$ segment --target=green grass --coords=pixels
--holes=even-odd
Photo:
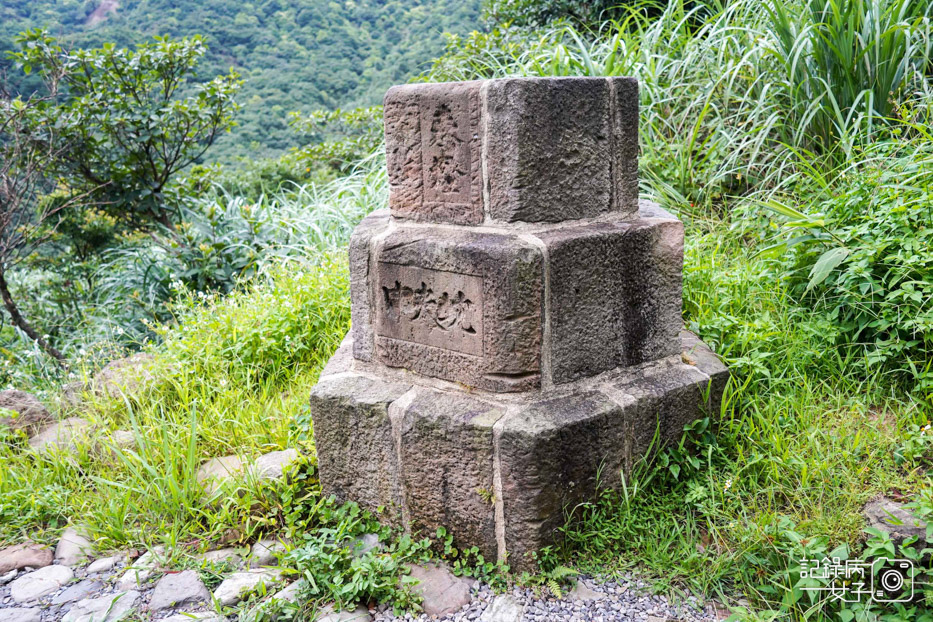
[[[568,556],[590,568],[635,567],[651,572],[662,588],[687,587],[701,594],[727,593],[775,598],[759,590],[794,560],[789,557],[793,550],[783,533],[787,529],[858,548],[862,535],[861,505],[875,494],[916,489],[925,481],[921,469],[895,463],[894,454],[911,435],[910,424],[926,423],[930,412],[878,378],[852,371],[865,365],[864,361],[842,359],[832,340],[832,326],[799,305],[782,281],[784,267],[780,261],[759,258],[744,240],[723,223],[707,221],[690,225],[685,262],[685,304],[689,326],[715,347],[730,363],[734,376],[713,438],[692,447],[703,468],[679,478],[656,463],[642,466],[641,475],[628,484],[628,496],[610,494],[584,511],[582,523],[568,529]]]
[[[933,443],[925,431],[932,407],[909,375],[880,364],[831,306],[852,277],[868,275],[886,292],[882,316],[901,330],[926,302],[898,303],[903,273],[915,281],[930,282],[925,240],[933,211],[928,176],[929,75],[928,23],[911,2],[867,0],[858,6],[846,2],[863,31],[862,53],[882,55],[914,70],[891,74],[837,62],[820,45],[840,24],[813,23],[819,5],[788,5],[796,34],[775,27],[782,19],[754,2],[736,2],[717,12],[688,14],[675,2],[658,20],[606,24],[596,33],[565,27],[530,33],[498,31],[455,40],[429,77],[450,80],[511,75],[637,75],[642,85],[642,192],[686,220],[684,320],[728,362],[734,375],[721,411],[690,427],[681,444],[640,465],[622,490],[575,509],[563,544],[544,555],[547,571],[566,563],[601,574],[632,568],[655,579],[657,590],[675,594],[690,591],[732,603],[746,597],[756,613],[737,613],[738,619],[837,620],[923,620],[928,611],[847,609],[803,596],[794,574],[798,559],[833,552],[874,557],[890,543],[864,532],[861,506],[877,493],[920,498],[922,511],[933,512],[927,471],[933,463]],[[158,330],[159,383],[130,400],[95,403],[88,416],[106,427],[136,430],[138,451],[100,460],[83,453],[73,461],[37,458],[21,450],[21,440],[4,436],[0,455],[0,541],[15,541],[27,535],[51,539],[68,518],[81,515],[106,547],[145,542],[157,533],[170,543],[205,544],[236,527],[238,542],[284,528],[307,534],[292,561],[329,584],[324,557],[353,585],[353,598],[375,594],[408,602],[391,590],[399,559],[370,560],[385,574],[366,578],[326,536],[328,529],[357,534],[374,526],[349,510],[327,506],[315,490],[313,458],[301,468],[308,488],[247,486],[245,496],[205,510],[192,471],[206,457],[235,453],[252,455],[286,446],[311,447],[311,432],[304,403],[319,370],[348,325],[346,267],[327,253],[344,243],[358,217],[386,201],[383,163],[373,158],[355,174],[326,188],[261,201],[270,218],[256,220],[285,243],[269,246],[269,261],[250,286],[226,297],[183,296],[173,325]],[[819,245],[855,229],[847,244],[877,251],[866,266],[841,264],[818,288],[806,289],[817,251],[763,252],[794,228],[821,229],[829,222],[836,237],[813,237]],[[241,226],[245,200],[219,194],[201,199],[231,213],[229,231]],[[807,215],[805,224],[775,217],[762,207],[780,202]],[[885,218],[906,209],[913,218],[895,237]],[[922,326],[910,357],[923,359],[930,330]],[[893,102],[888,108],[864,95],[891,88]],[[415,555],[420,545],[408,542],[390,555]],[[799,72],[805,70],[808,89],[823,84],[823,97],[805,90]],[[888,20],[889,28],[867,28],[874,18]],[[825,108],[828,99],[848,103],[837,111]],[[518,578],[538,586],[547,576]],[[874,242],[861,244],[864,223]]]
[[[293,261],[273,268],[245,289],[223,298],[193,298],[178,304],[178,327],[163,329],[164,341],[156,351],[155,381],[121,399],[91,398],[87,411],[81,413],[102,431],[76,455],[39,456],[24,449],[22,437],[6,436],[0,446],[0,542],[14,542],[26,536],[52,538],[68,519],[83,522],[106,549],[151,542],[158,538],[173,543],[217,536],[227,528],[238,527],[243,514],[206,511],[194,473],[203,459],[234,453],[248,457],[291,446],[308,446],[304,434],[294,424],[306,409],[307,397],[321,367],[349,327],[348,276],[344,260],[324,257],[313,263]],[[107,449],[106,430],[132,430],[136,445],[130,450]]]

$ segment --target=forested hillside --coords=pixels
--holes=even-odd
[[[480,0],[346,0],[342,2],[315,0],[238,2],[233,0],[52,0],[1,0],[0,5],[0,51],[13,49],[16,34],[28,28],[44,27],[70,47],[98,46],[107,41],[125,47],[149,40],[154,34],[178,37],[203,34],[211,51],[199,68],[200,78],[207,80],[234,67],[246,81],[238,99],[243,106],[238,118],[239,126],[210,152],[210,159],[228,160],[240,155],[252,158],[270,156],[297,143],[298,137],[288,126],[288,112],[378,104],[387,87],[422,72],[444,47],[443,32],[466,33],[478,27]],[[11,70],[7,78],[17,90],[30,89],[35,83]],[[0,66],[9,65],[4,57]]]

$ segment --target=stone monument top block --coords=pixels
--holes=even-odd
[[[456,83],[414,84],[392,87],[385,97],[384,113],[391,210],[394,217],[417,221],[469,225],[522,222],[554,223],[616,213],[621,220],[638,217],[638,84],[635,78],[565,78],[513,78]]]

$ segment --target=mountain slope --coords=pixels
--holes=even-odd
[[[423,71],[444,46],[443,32],[467,32],[478,27],[480,0],[345,0],[341,2],[322,0],[261,0],[254,2],[221,0],[0,0],[0,50],[12,49],[15,34],[27,28],[45,27],[72,47],[93,46],[109,41],[127,47],[156,35],[180,36],[205,34],[211,49],[199,72],[204,79],[233,67],[247,80],[239,100],[243,105],[237,130],[219,143],[214,156],[226,159],[238,154],[254,158],[273,154],[296,143],[297,137],[287,126],[287,112],[377,104],[390,84],[402,82]],[[11,73],[8,79],[18,90],[29,90],[35,82]]]

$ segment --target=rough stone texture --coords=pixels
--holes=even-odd
[[[867,520],[869,526],[889,534],[892,540],[899,546],[908,538],[916,538],[921,545],[927,541],[926,530],[927,526],[925,522],[917,518],[906,509],[903,504],[884,497],[879,497],[868,502],[863,509],[863,514]]]
[[[361,605],[352,611],[346,611],[334,612],[331,606],[324,607],[318,613],[318,617],[315,618],[317,622],[369,622],[373,619],[367,608]]]
[[[712,395],[722,395],[729,378],[728,368],[714,352],[707,345],[691,332],[685,330],[680,333],[683,352],[682,360],[686,364],[699,367],[703,372],[712,378]]]
[[[267,453],[257,458],[252,467],[251,471],[259,480],[279,480],[283,478],[286,468],[297,460],[300,456],[299,452],[295,449],[291,448],[289,449]]]
[[[427,389],[419,389],[409,405],[400,414],[401,437],[399,445],[400,465],[406,510],[414,527],[426,533],[434,533],[443,525],[458,542],[482,543],[481,550],[487,558],[496,559],[496,547],[493,468],[493,424],[506,413],[504,409],[459,393],[448,393]]]
[[[0,551],[0,574],[4,574],[13,570],[19,570],[27,567],[40,568],[50,565],[53,560],[53,551],[39,544],[28,542],[8,547]]]
[[[512,594],[499,594],[479,618],[479,622],[522,622],[525,608]]]
[[[383,216],[366,223],[351,250],[351,301],[355,357],[494,392],[527,391],[541,386],[543,372],[545,382],[564,383],[672,355],[680,346],[683,248],[683,226],[677,219],[651,202],[643,201],[638,220],[589,220],[570,224],[544,225],[524,233],[485,228],[450,230],[430,226],[390,225]],[[384,236],[374,232],[382,225]]]
[[[618,487],[640,457],[676,441],[682,436],[684,425],[709,413],[718,413],[721,395],[712,393],[712,377],[700,368],[680,363],[675,356],[614,378],[607,378],[592,392],[535,404],[504,423],[500,443],[500,454],[505,522],[505,540],[512,564],[519,566],[526,563],[525,555],[548,543],[564,520],[562,509],[594,496],[598,486]],[[659,442],[651,444],[657,432]]]
[[[89,540],[83,536],[73,527],[68,527],[62,534],[55,550],[54,558],[57,563],[68,566],[74,566],[86,560],[89,556],[93,554],[93,546]]]
[[[270,539],[267,539],[256,542],[252,547],[250,553],[250,568],[256,568],[276,565],[280,556],[285,553],[286,549],[285,545],[278,541]]]
[[[54,592],[70,581],[74,575],[73,571],[68,567],[55,565],[42,568],[21,576],[10,584],[10,593],[14,602],[19,603],[31,602]]]
[[[35,436],[29,440],[29,445],[33,450],[46,453],[51,452],[74,452],[81,441],[86,441],[93,430],[93,425],[86,420],[78,417],[72,417],[46,427]]]
[[[37,607],[35,608],[18,608],[0,609],[0,622],[40,622],[42,609]]]
[[[124,619],[136,606],[140,599],[140,594],[136,591],[128,591],[107,595],[92,599],[82,600],[75,604],[62,619],[62,622],[116,622]]]
[[[310,398],[323,492],[382,513],[384,521],[420,534],[444,525],[458,546],[478,546],[487,559],[507,560],[514,569],[533,566],[530,553],[555,541],[567,508],[594,498],[601,486],[619,486],[640,457],[680,438],[686,423],[719,410],[729,371],[702,342],[682,330],[683,224],[653,203],[638,201],[638,83],[632,78],[511,78],[481,82],[395,86],[385,97],[385,123],[391,209],[368,216],[351,236],[350,253],[352,331],[325,369]]]
[[[70,586],[52,599],[50,604],[56,605],[74,602],[86,598],[91,594],[99,590],[104,585],[100,582],[86,579]]]
[[[675,217],[645,217],[633,222],[602,222],[573,227],[568,226],[554,228],[538,234],[548,248],[549,291],[547,309],[551,335],[550,357],[553,382],[561,383],[591,376],[619,367],[630,366],[668,356],[678,351],[682,304],[683,226]]]
[[[592,498],[597,488],[597,473],[603,468],[604,478],[618,478],[624,457],[622,407],[596,390],[570,396],[543,400],[523,408],[503,422],[499,442],[501,473],[501,501],[503,505],[504,539],[510,563],[520,567],[526,561],[523,556],[545,544],[565,521],[564,508],[580,500]]]
[[[186,570],[182,572],[163,576],[156,585],[149,602],[149,610],[157,611],[176,606],[205,603],[211,602],[211,595],[199,577],[198,573],[193,570]]]
[[[277,572],[265,570],[252,570],[247,572],[235,573],[227,577],[215,590],[213,594],[215,601],[224,606],[232,606],[241,601],[247,593],[259,588],[260,584],[269,588],[280,582],[280,576]]]
[[[377,236],[388,231],[390,226],[389,210],[377,210],[365,217],[354,230],[351,236],[349,247],[350,288],[351,306],[351,331],[353,339],[353,357],[365,361],[372,361],[375,349],[373,326],[372,307],[370,300],[370,268],[372,263],[371,248]],[[332,364],[341,362],[332,358],[322,375],[327,375]]]
[[[237,548],[225,548],[208,551],[197,556],[202,561],[213,563],[220,563],[227,562],[236,565],[240,564],[242,558]]]
[[[17,569],[14,569],[0,576],[0,586],[3,586],[15,579],[18,573]]]
[[[489,81],[487,98],[487,169],[489,177],[489,211],[494,219],[504,221],[554,222],[596,216],[614,208],[612,186],[613,168],[612,145],[613,131],[610,107],[610,82],[603,78],[554,78],[542,79],[517,78]]]
[[[117,584],[117,589],[126,591],[134,589],[143,585],[153,574],[157,566],[163,561],[162,556],[165,550],[161,547],[156,547],[142,555],[130,565]]]
[[[577,581],[574,587],[568,595],[569,598],[574,601],[589,601],[600,600],[606,597],[605,593],[598,592],[589,588],[581,581]]]
[[[477,224],[483,221],[483,198],[481,126],[480,82],[438,84],[415,84],[392,87],[386,94],[384,102],[387,165],[390,188],[389,205],[395,216],[425,221],[464,224]]]
[[[59,408],[63,412],[79,411],[85,402],[85,393],[88,389],[86,384],[82,381],[76,381],[63,385],[59,398]]]
[[[639,212],[638,199],[639,186],[638,177],[638,164],[639,142],[638,132],[639,118],[639,87],[637,79],[628,77],[614,77],[608,79],[610,86],[610,112],[612,120],[612,154],[613,162],[612,171],[613,211],[618,212],[621,217],[635,217]]]
[[[693,335],[685,331],[677,353],[658,361],[624,369],[541,393],[471,396],[451,384],[443,389],[377,380],[363,373],[350,371],[323,378],[312,394],[312,412],[324,492],[344,500],[354,500],[367,510],[385,506],[387,523],[410,524],[429,532],[444,524],[459,545],[478,546],[488,559],[507,554],[513,569],[531,565],[525,554],[553,542],[565,518],[564,509],[593,497],[599,486],[619,486],[636,461],[647,452],[657,431],[661,445],[678,441],[686,423],[720,410],[721,391],[729,374],[721,362]]]
[[[196,474],[197,481],[203,484],[208,495],[212,496],[231,479],[242,477],[245,471],[245,465],[239,456],[231,455],[211,459],[200,466]]]
[[[439,232],[426,236],[424,227],[400,227],[385,238],[374,251],[375,261],[370,273],[372,311],[376,336],[376,359],[391,367],[403,367],[424,375],[461,383],[486,390],[503,392],[527,390],[539,386],[542,327],[543,269],[541,251],[518,235],[471,231]]]
[[[300,591],[305,587],[302,579],[294,581],[286,587],[278,591],[272,596],[272,600],[285,601],[283,602],[296,603],[298,600]]]
[[[311,397],[311,410],[321,483],[325,495],[334,495],[341,501],[353,500],[365,508],[386,507],[386,519],[396,524],[401,518],[401,495],[396,448],[388,406],[409,390],[410,385],[384,382],[362,376],[346,377],[325,377],[314,388]]]
[[[110,362],[95,375],[90,384],[95,393],[112,398],[116,398],[126,395],[133,395],[147,386],[154,380],[151,368],[155,359],[153,355],[146,353],[138,353],[128,357]]]
[[[120,561],[121,557],[119,556],[112,556],[99,559],[93,562],[86,568],[86,572],[88,575],[106,572],[114,568],[115,565]]]
[[[390,88],[384,102],[387,166],[390,185],[390,206],[394,216],[413,220],[467,225],[483,223],[485,212],[498,221],[553,222],[597,216],[612,211],[627,219],[637,213],[638,85],[634,78],[572,78],[512,78],[477,82],[403,85]],[[484,207],[483,178],[488,177],[488,200]]]
[[[2,390],[0,394],[0,426],[4,426],[13,430],[23,430],[30,434],[52,421],[53,417],[41,402],[31,394],[17,390]],[[2,409],[11,411],[16,415],[11,417],[4,414]]]
[[[423,566],[409,565],[411,579],[416,579],[419,583],[413,587],[413,591],[423,598],[422,606],[425,613],[430,616],[439,616],[457,611],[470,602],[472,581],[454,575],[445,567],[433,564]]]

